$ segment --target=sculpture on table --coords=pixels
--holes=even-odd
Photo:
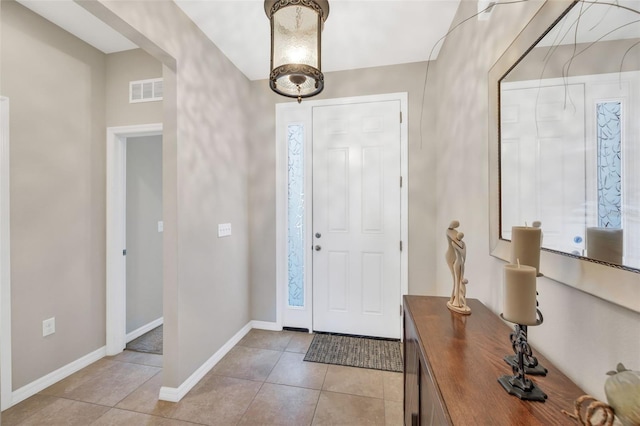
[[[455,220],[450,223],[446,233],[448,247],[445,256],[448,265],[451,271],[453,279],[453,288],[451,297],[446,306],[452,311],[467,315],[471,313],[470,309],[466,304],[466,285],[468,281],[464,276],[465,263],[466,257],[466,245],[463,240],[464,236],[463,232],[458,232],[459,221]]]

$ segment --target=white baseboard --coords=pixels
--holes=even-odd
[[[251,320],[251,328],[258,329],[273,331],[283,331],[282,326],[280,326],[275,322],[270,322],[253,320],[252,322]]]
[[[24,386],[12,392],[10,404],[12,406],[34,395],[50,386],[106,356],[106,345],[99,349],[84,356]]]
[[[213,355],[203,364],[186,380],[177,388],[163,386],[160,390],[159,399],[171,402],[178,402],[206,375],[232,348],[252,329],[252,322],[249,322],[229,340]]]
[[[172,402],[179,402],[248,332],[253,328],[274,331],[281,331],[282,327],[273,322],[257,321],[250,321],[230,339],[186,380],[178,388],[164,387],[160,389],[159,399]],[[106,356],[106,346],[99,349],[36,380],[11,393],[10,407],[34,395],[50,386]],[[164,318],[160,318],[126,335],[127,342],[162,324]],[[138,335],[129,339],[134,334]]]
[[[161,317],[127,334],[126,335],[126,344],[133,340],[154,329],[158,327],[163,324],[163,317]]]

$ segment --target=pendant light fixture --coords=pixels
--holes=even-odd
[[[321,35],[324,23],[329,13],[329,7],[328,0],[265,0],[264,5],[266,13],[270,20],[271,28],[271,68],[269,83],[272,90],[281,95],[294,98],[300,103],[303,98],[314,96],[322,91],[324,87],[324,77],[321,71]]]

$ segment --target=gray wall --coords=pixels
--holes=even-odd
[[[498,314],[502,309],[502,262],[489,255],[488,143],[488,71],[541,5],[537,0],[515,4],[497,4],[490,21],[469,20],[448,37],[441,51],[428,84],[428,102],[437,103],[436,131],[437,183],[435,190],[438,202],[436,228],[443,231],[453,218],[459,219],[467,242],[466,276],[469,280],[466,297],[477,298]],[[619,362],[637,367],[640,359],[640,340],[628,338],[629,333],[636,335],[640,327],[640,315],[549,279],[539,277],[538,282],[540,308],[544,314],[544,325],[529,328],[529,335],[533,345],[553,362],[588,393],[606,401],[603,388],[607,372]],[[445,263],[439,259],[436,263],[437,268],[438,294],[444,296],[449,294],[450,273]],[[456,17],[457,22],[476,13],[476,3],[462,1]],[[436,239],[437,253],[445,253],[446,243],[440,233]]]
[[[435,170],[436,158],[433,154],[433,104],[421,102],[427,62],[325,73],[325,90],[313,100],[401,92],[408,92],[409,172],[409,291],[413,294],[426,294],[435,291],[435,263],[439,257],[434,248],[435,199],[432,195],[435,184]],[[270,91],[267,80],[252,82],[253,100],[251,104],[252,126],[253,133],[249,146],[250,153],[251,251],[252,317],[257,320],[275,321],[276,287],[276,246],[275,195],[276,190],[275,173],[275,104],[291,101]],[[421,116],[424,118],[422,122],[422,139],[420,132]]]
[[[162,317],[162,233],[158,232],[158,222],[162,220],[162,136],[147,136],[130,138],[126,142],[126,246],[127,250],[126,263],[126,332],[129,333]]]
[[[171,387],[178,387],[249,321],[249,254],[247,156],[246,149],[248,134],[247,106],[251,103],[249,82],[182,12],[173,2],[101,1],[82,4],[108,23],[124,32],[137,44],[163,62],[164,91],[163,115],[163,216],[165,227],[163,239],[164,330],[163,385]],[[221,239],[217,238],[217,224],[232,222],[233,236]]]
[[[163,122],[163,102],[149,102],[129,103],[129,82],[162,77],[162,64],[142,49],[134,49],[126,51],[106,55],[106,123],[108,127],[155,123]]]
[[[1,93],[11,99],[11,160],[11,250],[13,389],[17,389],[103,346],[105,342],[105,97],[105,55],[12,1],[2,1]],[[56,317],[56,333],[42,338],[42,320]]]

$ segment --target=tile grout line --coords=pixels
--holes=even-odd
[[[146,380],[141,383],[140,385],[130,392],[120,400],[113,405],[113,408],[117,408],[115,407],[122,402],[130,396],[147,383],[158,375],[162,373],[162,368],[160,368],[158,372],[157,372]],[[140,365],[138,364],[133,364],[136,365]],[[129,363],[132,364],[134,363]]]
[[[282,357],[287,346],[291,339],[289,341],[283,350],[279,351],[280,355],[272,367],[261,382],[260,387],[256,393],[253,397],[251,401],[246,407],[244,411],[236,424],[239,424],[246,415],[249,409],[256,399],[256,398],[264,386],[268,378],[271,374]],[[266,349],[264,348],[256,348],[250,347],[254,349]],[[244,346],[249,347],[251,346]]]
[[[129,412],[151,417],[154,418],[166,420],[173,420],[190,424],[201,426],[209,426],[204,423],[200,423],[187,420],[184,420],[172,417],[166,417],[148,413],[138,411],[130,409],[119,408],[115,407],[109,407],[110,409],[106,411],[106,412],[93,422],[90,424],[93,424],[112,410],[116,410]]]
[[[259,389],[258,390],[249,403],[246,407],[236,424],[237,425],[241,423],[243,418],[245,417],[249,409],[256,399],[257,395],[259,394],[263,387],[265,383],[266,382],[262,382]]]
[[[23,423],[27,421],[27,420],[46,408],[48,406],[43,406],[36,410],[25,418],[16,424],[16,426],[18,426]],[[59,399],[61,398],[57,397],[56,397],[48,395],[40,395],[43,396],[54,398]],[[4,411],[5,413],[13,407],[10,407]],[[29,399],[34,397],[33,396],[29,398]],[[38,395],[40,394],[35,394]]]
[[[316,406],[315,406],[313,415],[311,420],[311,424],[309,425],[313,425],[314,419],[315,421],[317,411],[318,409],[320,397],[322,396],[322,392],[324,391],[324,386],[328,372],[328,366],[326,370],[325,370],[323,379],[318,394],[318,399],[316,402]]]

